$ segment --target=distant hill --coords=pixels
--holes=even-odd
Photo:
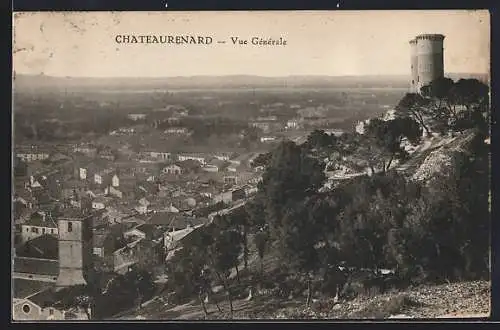
[[[346,76],[342,77],[320,76],[302,76],[268,77],[245,75],[219,76],[202,76],[180,77],[150,78],[95,78],[73,77],[55,77],[40,75],[36,76],[22,75],[16,75],[14,82],[15,90],[32,89],[66,89],[70,90],[77,89],[87,90],[98,89],[149,89],[153,88],[164,89],[197,88],[201,89],[210,88],[246,88],[287,87],[401,87],[407,87],[408,77],[404,76]]]
[[[57,77],[41,75],[15,75],[14,86],[17,91],[30,90],[66,90],[70,91],[75,90],[87,91],[108,89],[113,90],[122,89],[126,90],[139,89],[181,89],[186,88],[205,89],[228,88],[279,88],[283,87],[296,88],[300,87],[319,88],[381,88],[385,87],[402,88],[408,87],[410,76],[402,75],[372,76],[305,76],[295,75],[283,77],[268,77],[248,75],[206,76],[144,78],[140,77],[110,78],[70,77]],[[452,73],[446,75],[453,79],[475,77],[484,80],[486,75]]]

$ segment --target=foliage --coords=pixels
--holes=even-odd
[[[375,119],[371,120],[366,129],[364,136],[364,143],[358,146],[358,152],[365,161],[367,166],[369,166],[374,173],[376,167],[381,167],[383,174],[388,170],[395,159],[402,160],[406,158],[407,154],[402,146],[403,139],[407,139],[411,144],[415,145],[420,142],[421,130],[417,122],[409,117],[399,117],[392,120],[386,121]]]

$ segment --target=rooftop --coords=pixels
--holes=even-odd
[[[46,215],[44,216],[38,212],[34,212],[30,217],[25,223],[25,225],[32,226],[42,227],[53,228],[57,228],[57,225],[50,215]]]
[[[150,239],[154,239],[162,235],[163,231],[160,226],[155,224],[146,223],[140,225],[134,228],[146,234],[146,238]]]
[[[38,281],[23,279],[16,279],[18,278],[12,280],[12,287],[13,297],[20,299],[25,298],[36,293],[53,286],[53,283],[49,282],[42,281]]]
[[[32,258],[18,257],[14,257],[14,272],[19,273],[33,274],[42,275],[48,275],[56,277],[59,273],[59,260],[44,259]]]
[[[56,260],[58,259],[58,239],[52,235],[43,235],[28,241],[21,246],[16,249],[16,255],[20,257],[35,258],[51,259]]]

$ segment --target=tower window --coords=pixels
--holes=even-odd
[[[68,232],[72,232],[72,228],[73,230],[72,226],[72,222],[68,222],[67,229]]]

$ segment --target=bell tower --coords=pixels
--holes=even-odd
[[[70,214],[64,215],[58,218],[58,227],[59,267],[59,274],[56,283],[56,288],[60,289],[66,287],[77,285],[87,285],[88,277],[93,268],[92,261],[92,225],[93,215],[80,210],[73,209]]]

